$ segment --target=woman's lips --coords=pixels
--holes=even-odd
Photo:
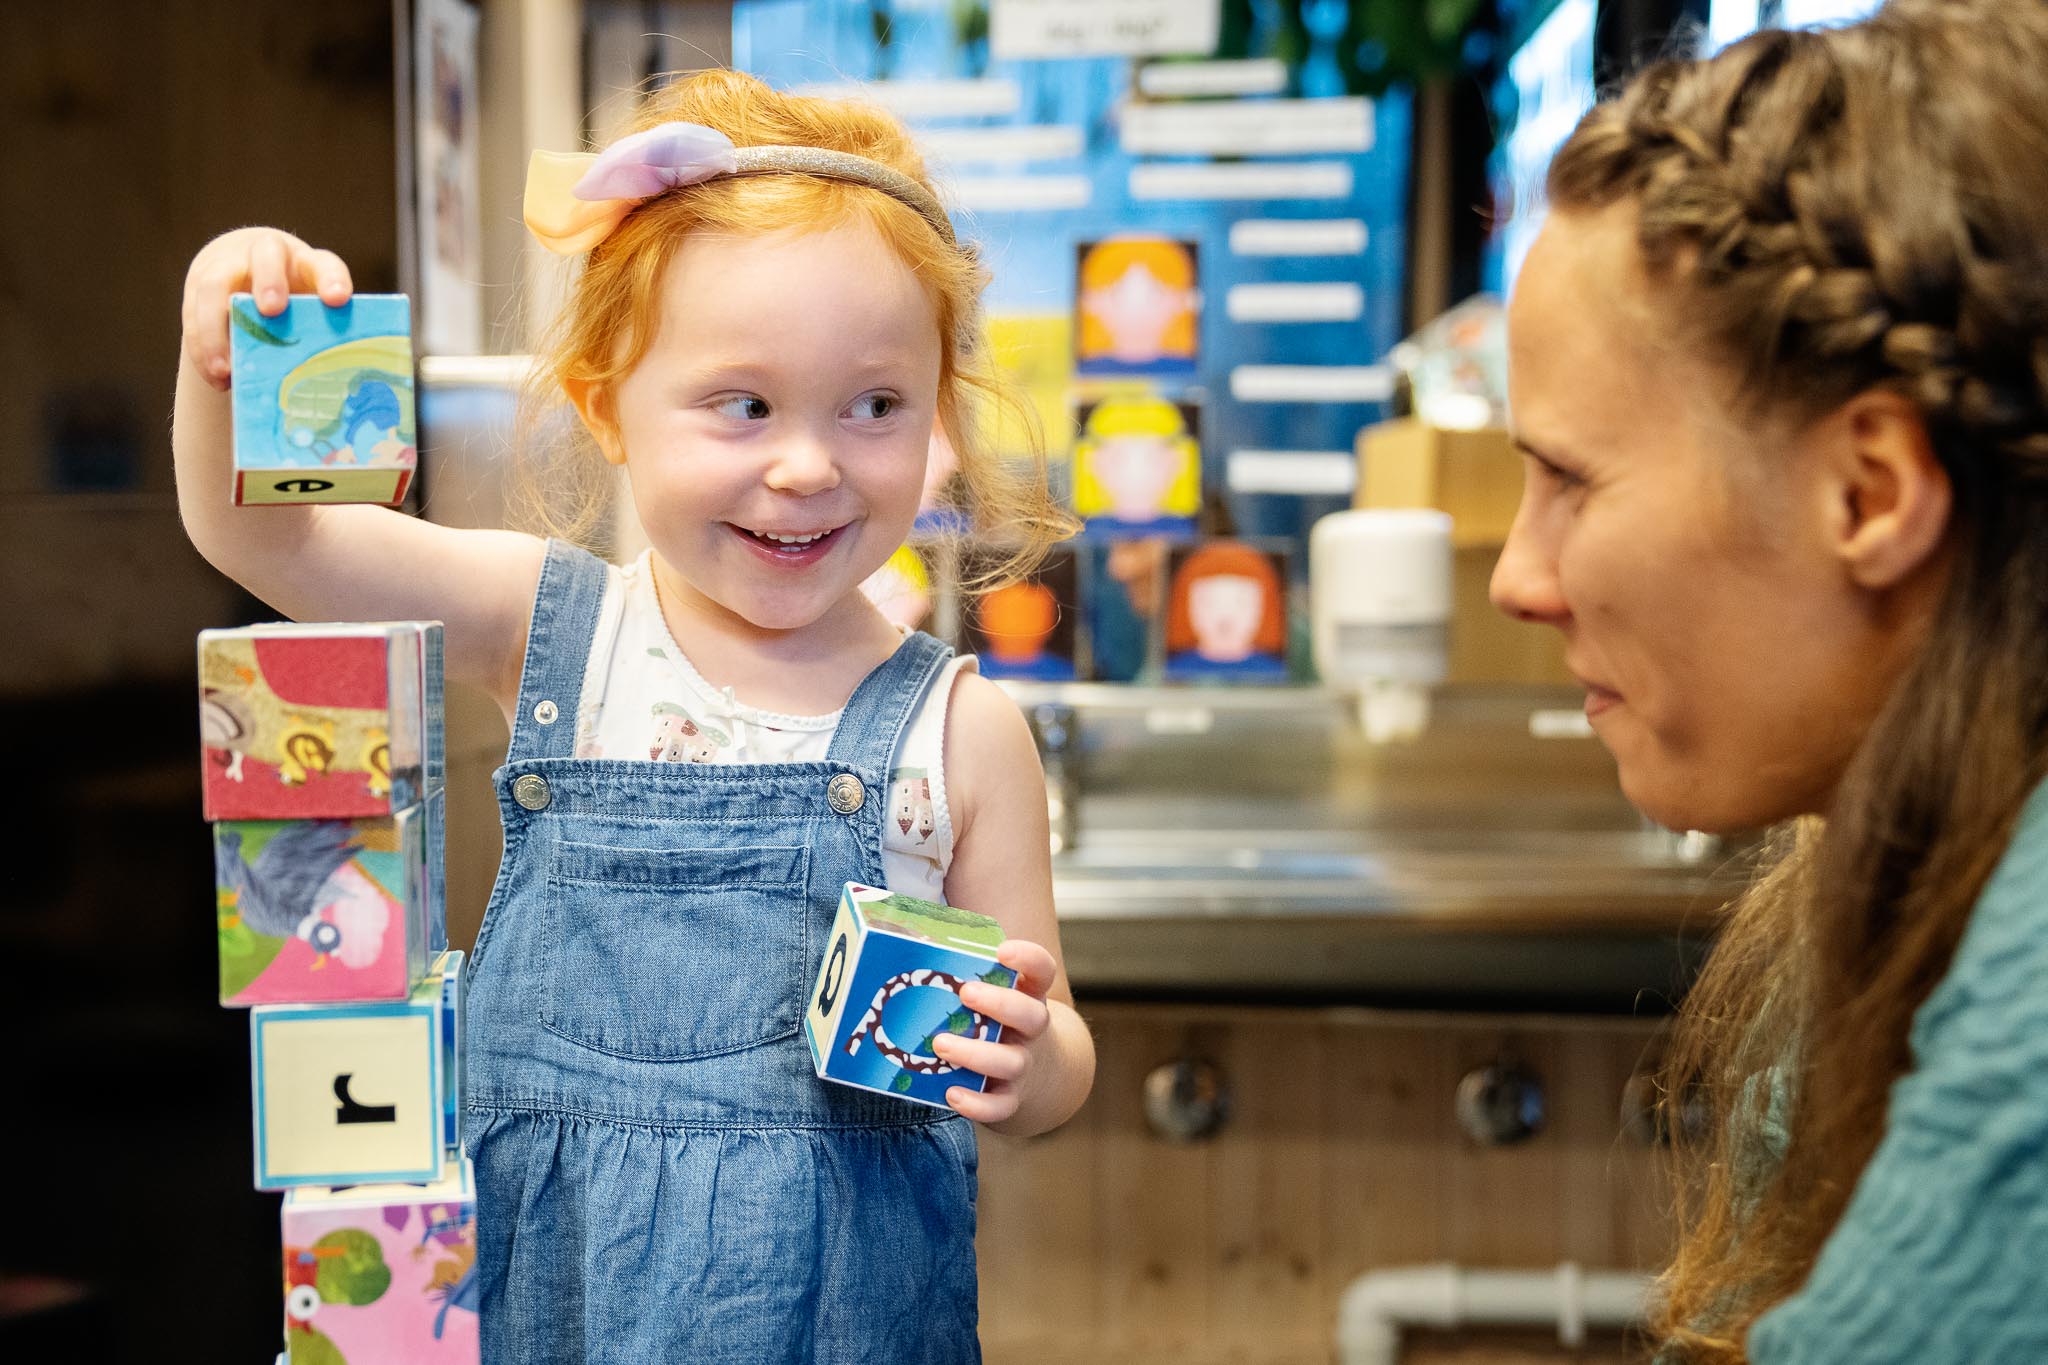
[[[1611,690],[1594,684],[1581,682],[1586,692],[1584,707],[1585,713],[1589,719],[1618,704],[1621,699],[1619,694]]]

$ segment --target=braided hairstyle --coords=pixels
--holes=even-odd
[[[1912,1016],[1943,974],[2023,803],[2048,772],[2048,0],[1896,0],[1864,24],[1823,31],[1761,31],[1708,60],[1659,62],[1588,114],[1551,165],[1549,199],[1561,214],[1631,203],[1643,258],[1681,336],[1738,375],[1741,417],[1818,418],[1861,392],[1888,388],[1915,403],[1953,488],[1946,591],[1926,642],[1867,734],[1824,815],[1772,840],[1767,869],[1735,908],[1675,1030],[1663,1077],[1667,1103],[1706,1104],[1713,1120],[1697,1146],[1679,1152],[1679,1250],[1661,1282],[1654,1325],[1672,1362],[1744,1362],[1749,1326],[1802,1283],[1883,1133],[1890,1086],[1909,1066]]]

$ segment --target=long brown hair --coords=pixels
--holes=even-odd
[[[1661,1281],[1653,1326],[1678,1361],[1742,1363],[1749,1326],[1803,1283],[1882,1135],[1892,1083],[1908,1068],[1911,1019],[1944,972],[2027,795],[2048,771],[2048,192],[2048,5],[2035,0],[1896,0],[1868,22],[1836,30],[1759,32],[1708,60],[1658,62],[1586,117],[1552,163],[1549,197],[1564,212],[1632,203],[1642,252],[1661,293],[1708,354],[1734,371],[1748,416],[1817,417],[1869,388],[1891,388],[1915,402],[1954,490],[1946,593],[1925,644],[1893,690],[1823,814],[1775,834],[1765,871],[1738,905],[1681,1014],[1665,1070],[1666,1103],[1705,1103],[1713,1122],[1699,1144],[1680,1153],[1679,1250]]]

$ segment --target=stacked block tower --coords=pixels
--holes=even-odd
[[[278,624],[202,632],[199,640],[205,817],[213,823],[221,1004],[249,1007],[255,1187],[283,1191],[285,1356],[296,1365],[476,1361],[473,1179],[460,1145],[462,953],[447,950],[443,858],[445,752],[440,623],[373,624]]]
[[[441,623],[410,622],[270,625],[202,632],[199,639],[204,816],[213,825],[221,1004],[250,1009],[254,1186],[282,1192],[284,1355],[294,1365],[477,1365],[474,1174],[461,1146],[462,954],[447,949],[444,870],[445,736]],[[401,296],[362,296],[337,309],[297,296],[277,318],[262,318],[246,294],[231,300],[236,502],[398,502],[414,466],[410,304]]]

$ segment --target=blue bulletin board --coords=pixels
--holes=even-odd
[[[1120,234],[1141,233],[1195,242],[1200,256],[1199,356],[1192,374],[1172,384],[1177,399],[1198,404],[1208,529],[1303,540],[1313,520],[1348,503],[1355,433],[1385,415],[1386,384],[1370,395],[1254,402],[1245,396],[1246,371],[1270,367],[1372,367],[1378,370],[1400,335],[1410,134],[1410,102],[1402,90],[1377,99],[1345,95],[1321,24],[1343,25],[1343,5],[1304,6],[1308,47],[1261,26],[1256,4],[1249,30],[1226,23],[1222,41],[1236,65],[1216,68],[1196,55],[1006,58],[991,49],[987,7],[946,0],[741,0],[733,6],[733,64],[781,88],[846,94],[855,82],[893,107],[923,139],[963,234],[979,242],[995,277],[987,300],[991,319],[1072,317],[1078,247]],[[1330,127],[1225,154],[1173,151],[1179,125],[1146,123],[1160,108],[1198,103],[1225,125],[1256,102]],[[1189,173],[1263,179],[1272,197],[1201,198],[1174,192]],[[1274,320],[1291,305],[1287,291],[1240,290],[1262,285],[1320,285],[1321,320]],[[1250,72],[1256,93],[1179,94],[1217,71],[1229,79]],[[1327,376],[1272,374],[1257,377],[1284,393]],[[1316,254],[1265,254],[1319,241],[1327,247]],[[1066,430],[1051,430],[1054,456],[1064,455]]]

